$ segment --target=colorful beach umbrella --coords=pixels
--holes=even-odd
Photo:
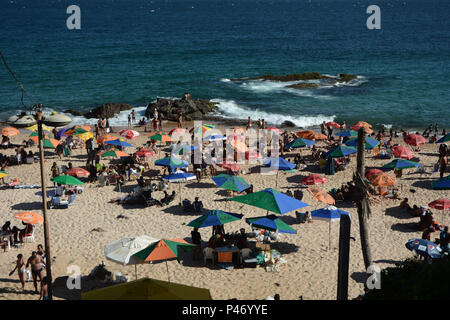
[[[118,139],[118,138],[112,135],[108,134],[101,136],[96,139],[97,141],[97,143],[104,143],[105,141],[109,141]]]
[[[272,127],[267,127],[266,130],[278,132],[276,133],[282,133],[283,131],[275,127],[271,126]]]
[[[377,140],[369,137],[366,137],[365,140],[365,148],[366,150],[370,150],[376,147],[380,144],[380,141]],[[358,144],[358,139],[356,138],[352,139],[351,139],[345,142],[345,145],[349,146],[354,147],[356,148]]]
[[[236,191],[237,192],[241,192],[247,189],[251,186],[242,178],[237,176],[233,176],[225,174],[220,174],[212,178],[212,179],[216,184],[219,187],[228,190]]]
[[[107,259],[114,262],[124,265],[130,265],[140,263],[133,255],[149,246],[151,244],[160,240],[144,235],[143,236],[122,238],[122,239],[113,242],[105,246],[104,253]]]
[[[203,141],[222,141],[227,139],[226,136],[220,135],[215,134],[217,135],[212,134],[214,135],[210,135],[203,138]]]
[[[13,127],[6,127],[1,129],[0,130],[0,135],[8,136],[12,136],[16,135],[20,133],[19,130]]]
[[[394,186],[396,183],[396,182],[395,178],[392,177],[385,173],[379,173],[381,174],[376,174],[371,176],[369,180],[372,184],[372,185],[382,187],[390,186]]]
[[[61,175],[50,179],[56,183],[66,185],[83,185],[84,183],[76,178],[70,175]]]
[[[419,166],[419,163],[417,162],[401,159],[396,159],[386,164],[381,167],[383,169],[403,169],[417,167]]]
[[[80,134],[79,134],[76,136],[84,141],[87,141],[89,139],[94,138],[94,136],[93,132],[88,131],[88,132]]]
[[[60,142],[58,140],[51,138],[47,135],[46,134],[43,138],[43,147],[45,148],[56,149],[56,148]],[[39,143],[37,134],[36,136],[33,136],[29,139],[31,140],[37,144]]]
[[[318,174],[312,174],[306,177],[301,180],[301,183],[307,185],[313,185],[324,184],[327,180],[327,178],[322,176]]]
[[[392,153],[395,157],[409,160],[413,158],[414,156],[414,155],[408,148],[401,146],[398,145],[396,146],[391,147]]]
[[[212,300],[212,298],[209,290],[207,289],[184,285],[160,280],[147,278],[144,278],[133,281],[114,285],[86,292],[81,293],[82,300]]]
[[[277,158],[269,158],[264,161],[263,164],[266,167],[270,167],[275,169],[276,170],[291,170],[296,168],[296,165],[287,161],[283,158],[279,157]]]
[[[296,230],[291,227],[287,224],[279,217],[273,214],[270,215],[251,218],[246,218],[246,222],[252,226],[257,228],[272,231],[276,231],[280,233],[284,233],[297,234]]]
[[[328,137],[326,135],[309,130],[303,130],[305,131],[300,131],[296,133],[297,137],[312,140],[326,140]]]
[[[369,128],[372,128],[372,125],[367,122],[363,121],[359,121],[357,122],[352,126],[357,126]]]
[[[192,174],[184,172],[177,172],[169,175],[163,176],[162,179],[166,180],[169,182],[175,183],[176,182],[183,182],[191,180],[193,180],[197,177],[193,174]]]
[[[197,228],[201,228],[213,226],[224,225],[224,224],[240,220],[244,216],[241,214],[231,213],[218,210],[210,210],[205,214],[195,219],[187,224],[187,226]]]
[[[312,140],[302,138],[298,138],[291,142],[287,144],[286,143],[286,148],[295,148],[308,147],[314,145],[316,142]]]
[[[196,149],[198,149],[198,146],[194,145],[185,145],[187,144],[181,145],[177,145],[175,144],[171,146],[172,152],[173,154],[180,155],[189,154],[195,150]]]
[[[435,243],[425,239],[410,239],[405,245],[407,249],[408,249],[414,252],[415,254],[420,255],[426,258],[430,258],[432,259],[437,258],[441,258],[442,256],[442,251],[440,247],[435,244]]]
[[[170,136],[177,136],[181,135],[188,134],[188,130],[187,130],[184,128],[176,128],[172,129],[169,133]]]
[[[90,174],[90,172],[82,168],[78,167],[70,169],[65,173],[68,175],[76,177],[88,177]]]
[[[325,155],[327,157],[345,157],[351,154],[357,153],[357,149],[353,147],[349,147],[344,145],[340,145],[340,146],[332,150],[328,151]]]
[[[311,193],[315,199],[319,201],[330,205],[334,205],[335,204],[335,200],[330,194],[325,191],[318,188],[312,187],[308,187],[308,189]]]
[[[442,137],[438,140],[437,139],[436,143],[444,143],[450,141],[450,133],[447,133],[446,135]]]
[[[152,140],[156,140],[162,142],[169,142],[174,140],[170,137],[170,136],[163,132],[160,132],[153,134],[148,137],[148,139]]]
[[[426,143],[426,139],[422,136],[417,134],[410,134],[412,135],[407,135],[404,137],[404,141],[409,145],[416,146],[418,146],[422,145]]]
[[[113,140],[105,141],[104,143],[108,145],[111,145],[123,147],[132,147],[134,146],[130,144],[125,141],[124,141],[120,139],[117,139]]]
[[[441,178],[435,181],[431,182],[432,189],[450,189],[450,174],[449,176]]]
[[[373,132],[373,130],[369,127],[361,125],[355,125],[351,127],[351,129],[357,131],[361,128],[364,128],[364,131],[368,134],[372,134]]]
[[[342,137],[356,137],[358,136],[358,132],[353,130],[344,130],[335,135],[337,136]]]
[[[254,192],[249,194],[235,197],[231,198],[230,200],[237,202],[243,203],[266,210],[272,212],[280,214],[284,214],[292,211],[298,209],[303,208],[310,205],[303,202],[271,188],[267,188],[258,192]]]
[[[149,157],[155,155],[155,152],[153,150],[142,148],[144,149],[141,149],[134,153],[133,155],[135,155],[139,157]]]
[[[5,177],[9,175],[6,171],[0,171],[0,179]]]
[[[223,169],[229,170],[233,172],[238,172],[240,169],[239,165],[236,163],[228,162],[224,162],[222,163],[217,165],[220,167],[225,168]]]
[[[99,156],[106,157],[120,158],[123,157],[129,157],[130,155],[117,149],[113,148],[99,153],[98,154]]]
[[[182,239],[162,239],[151,244],[147,247],[136,253],[132,256],[143,262],[147,262],[162,261],[174,258],[178,258],[179,254],[178,252],[180,248],[186,252],[190,250],[196,246],[189,243]]]
[[[124,129],[119,132],[119,136],[120,135],[127,138],[128,139],[135,139],[140,135],[138,131],[128,129]]]
[[[190,133],[198,134],[203,133],[211,129],[215,128],[215,126],[214,125],[204,124],[203,125],[194,127],[189,130]]]
[[[16,218],[28,224],[43,224],[43,220],[44,222],[43,216],[40,215],[34,212],[29,211],[25,211],[23,212],[17,213],[13,216]]]
[[[177,158],[175,157],[167,157],[165,158],[159,159],[155,161],[155,165],[160,166],[162,166],[174,168],[183,168],[188,166],[188,162],[185,161]]]
[[[24,128],[25,130],[36,131],[37,133],[38,129],[38,126],[39,125],[35,124],[29,127]],[[42,130],[44,131],[48,131],[48,132],[52,131],[52,128],[48,126],[47,126],[44,124],[42,124]]]

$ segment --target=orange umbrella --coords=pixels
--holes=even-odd
[[[107,135],[101,136],[96,139],[98,143],[104,143],[105,141],[109,141],[118,139],[118,137],[113,136],[109,134],[105,134]]]
[[[359,121],[352,126],[355,126],[368,128],[372,128],[372,125],[364,121]]]
[[[152,140],[157,140],[163,142],[169,142],[174,140],[168,135],[164,132],[160,132],[162,131],[155,133],[149,136],[148,138]]]
[[[24,211],[26,212],[21,212],[14,215],[14,217],[28,224],[42,224],[43,222],[43,217],[40,215],[34,212]]]
[[[51,136],[45,135],[43,138],[43,147],[46,148],[50,148],[55,149],[59,144],[61,142],[55,139],[49,137]],[[29,140],[31,140],[37,144],[39,143],[38,138],[38,136],[34,136],[29,138]]]
[[[362,127],[366,133],[371,134],[373,133],[373,130],[366,126],[360,125],[355,125],[351,127],[351,129],[357,131]]]
[[[372,185],[377,186],[383,187],[388,186],[392,186],[396,184],[396,179],[392,177],[385,173],[377,173],[379,174],[375,174],[369,177],[372,184]]]
[[[183,239],[162,239],[157,242],[151,244],[144,249],[132,255],[144,262],[157,261],[165,260],[179,257],[178,256],[178,247],[181,247],[185,251],[191,249],[196,246],[187,242]]]
[[[303,130],[305,131],[300,131],[296,133],[297,136],[301,138],[312,140],[326,140],[327,138],[327,136],[323,134],[314,132],[315,131],[307,130]]]
[[[91,174],[88,171],[82,168],[78,167],[74,168],[73,168],[69,170],[68,170],[66,174],[71,176],[80,177],[87,177]]]
[[[308,190],[311,192],[315,199],[321,202],[331,205],[335,204],[335,199],[328,193],[321,189],[312,187],[308,187]]]
[[[1,129],[0,130],[0,135],[11,136],[13,136],[19,134],[19,130],[15,128],[11,127],[6,127]]]

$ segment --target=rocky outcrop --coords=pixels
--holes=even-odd
[[[171,99],[157,98],[156,102],[152,103],[148,105],[146,110],[148,118],[153,118],[154,107],[158,110],[158,113],[162,115],[162,119],[167,120],[173,121],[177,121],[177,116],[180,109],[183,116],[183,120],[187,121],[198,120],[202,119],[209,113],[218,109],[217,104],[208,100],[196,99],[185,100],[179,99],[173,100]]]
[[[326,80],[328,84],[332,84],[338,82],[348,82],[352,80],[357,79],[357,75],[347,74],[340,74],[336,77],[332,77],[315,72],[309,72],[307,73],[295,74],[291,74],[279,76],[279,75],[268,74],[256,77],[246,78],[241,78],[231,79],[231,81],[262,80],[276,81],[285,82],[296,81],[319,80]],[[300,89],[309,88],[316,88],[319,86],[314,83],[303,83],[299,84],[295,84],[289,87]]]
[[[296,127],[296,125],[292,122],[288,120],[285,120],[281,125],[281,127]]]
[[[130,105],[123,103],[106,103],[84,114],[85,118],[112,118],[116,115],[122,111],[133,109],[134,107]]]
[[[300,89],[317,88],[320,86],[316,83],[297,83],[299,84],[295,84],[287,86],[289,88]]]

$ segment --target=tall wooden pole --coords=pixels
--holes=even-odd
[[[341,215],[340,220],[339,248],[338,273],[337,296],[337,300],[348,300],[348,281],[349,263],[350,241],[350,237],[351,221],[349,215]]]
[[[38,110],[40,111],[36,111],[38,126],[39,155],[40,161],[41,178],[42,196],[42,209],[43,215],[44,239],[46,259],[46,272],[48,288],[48,294],[49,300],[52,300],[53,295],[51,266],[52,258],[50,250],[49,232],[47,216],[47,209],[46,180],[44,162],[43,140],[42,123],[42,111]]]

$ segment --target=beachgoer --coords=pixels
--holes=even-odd
[[[22,291],[25,291],[25,274],[26,270],[24,261],[23,256],[22,254],[18,254],[15,268],[9,273],[9,276],[11,276],[17,269],[18,273],[19,280],[22,286]]]
[[[31,257],[29,257],[26,266],[27,269],[29,265],[31,265],[31,269],[34,287],[35,287],[35,292],[39,292],[37,288],[37,277],[42,283],[43,273],[43,272],[45,268],[45,263],[42,257],[37,252],[33,251]]]
[[[46,276],[42,279],[41,283],[41,287],[40,296],[39,300],[49,300],[48,293],[48,287],[47,278]]]
[[[203,208],[203,204],[202,201],[199,201],[199,197],[195,197],[195,201],[193,203],[193,207],[195,212],[201,212]]]
[[[54,162],[51,168],[51,172],[52,178],[53,179],[58,176],[60,175],[60,170],[56,162]],[[53,181],[54,185],[55,187],[56,185],[55,181],[54,183]]]
[[[194,260],[198,260],[200,259],[201,251],[201,236],[199,232],[198,233],[198,228],[194,228],[192,232],[191,230],[191,235],[192,243],[197,246],[193,249],[193,258]]]

